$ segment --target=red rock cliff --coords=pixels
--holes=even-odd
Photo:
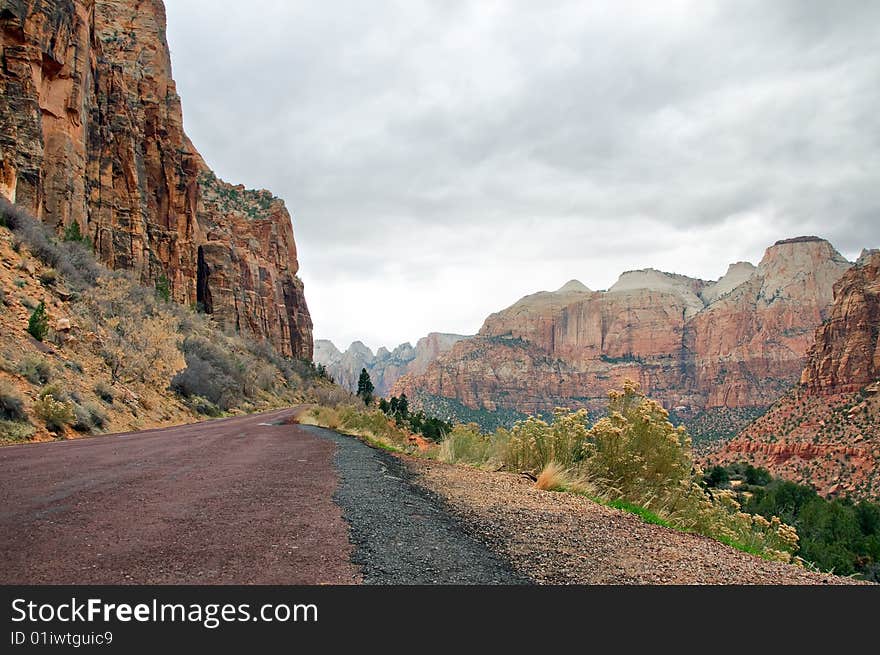
[[[477,338],[459,343],[432,363],[424,374],[405,376],[391,392],[451,399],[471,409],[509,408],[526,413],[546,411],[556,405],[600,410],[606,403],[606,391],[628,377],[638,381],[648,394],[687,417],[707,411],[767,407],[798,380],[813,331],[830,312],[833,285],[850,265],[826,240],[804,237],[771,245],[758,267],[738,262],[717,283],[651,270],[625,272],[608,292],[594,292],[574,281],[554,292],[541,292],[524,298],[512,306],[487,318]]]
[[[856,391],[876,381],[880,376],[880,266],[880,253],[867,253],[851,271],[836,284],[834,290],[836,300],[829,320],[816,331],[815,342],[810,350],[807,364],[802,374],[801,383],[812,392],[822,393]]]
[[[75,221],[92,240],[102,259],[112,267],[133,269],[148,285],[166,275],[176,302],[200,305],[223,324],[271,342],[282,354],[312,357],[312,327],[300,280],[291,218],[282,201],[265,191],[252,191],[220,181],[212,173],[183,131],[181,105],[171,74],[170,56],[165,35],[165,10],[161,0],[1,0],[0,5],[0,64],[0,193],[60,230]]]
[[[746,460],[769,469],[777,475],[799,482],[811,484],[824,494],[845,494],[874,499],[880,498],[880,348],[880,252],[864,255],[834,286],[835,300],[828,319],[817,329],[798,387],[778,401],[766,414],[751,424],[734,439],[705,455],[705,464]]]

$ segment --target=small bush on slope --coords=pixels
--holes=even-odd
[[[0,420],[15,421],[27,421],[27,415],[24,406],[24,402],[20,396],[11,386],[3,382],[0,386]]]
[[[72,289],[79,291],[90,287],[105,270],[96,261],[89,247],[80,241],[59,241],[45,225],[30,216],[23,210],[0,197],[0,215],[3,223],[15,233],[16,237],[28,245],[32,253],[46,265],[55,269],[65,280]]]
[[[27,357],[17,364],[17,372],[29,382],[34,385],[45,384],[51,380],[53,376],[53,371],[51,366],[43,357]]]
[[[34,412],[37,417],[45,422],[47,429],[55,433],[62,433],[67,425],[74,423],[75,419],[73,404],[69,402],[64,402],[56,400],[50,393],[34,402]]]

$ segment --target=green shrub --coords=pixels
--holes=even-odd
[[[193,410],[202,415],[213,417],[217,417],[222,414],[222,410],[215,404],[209,400],[201,396],[195,395],[187,398],[187,403]]]
[[[45,303],[41,301],[31,315],[29,321],[27,330],[37,341],[42,341],[45,337],[48,331],[48,316],[45,307]]]
[[[0,419],[0,442],[12,442],[25,441],[31,438],[35,431],[35,427],[28,423],[17,421],[9,421]]]
[[[44,397],[37,400],[34,404],[34,414],[40,419],[44,421],[48,430],[57,433],[62,432],[66,426],[72,424],[76,418],[74,414],[73,404],[68,402],[61,402],[54,399],[50,393]]]
[[[111,386],[104,382],[99,382],[94,386],[94,391],[97,397],[108,404],[112,404],[115,397],[114,392]]]
[[[58,272],[53,268],[45,268],[38,276],[39,281],[45,286],[50,286],[55,284],[58,280]]]
[[[476,424],[470,424],[466,425],[456,424],[441,443],[438,458],[442,461],[448,463],[462,463],[477,466],[481,466],[487,463],[491,458],[493,451],[491,439],[489,436],[482,434]]]
[[[63,239],[67,242],[84,242],[85,240],[83,236],[78,222],[74,220],[65,229]]]
[[[27,421],[27,415],[24,408],[24,402],[18,393],[11,386],[3,382],[0,386],[0,419],[11,421]]]
[[[28,380],[31,384],[38,385],[45,384],[51,380],[53,376],[52,366],[43,358],[39,357],[27,357],[18,364],[18,373]]]
[[[165,302],[170,302],[171,298],[171,290],[169,281],[166,275],[163,272],[157,279],[155,283],[155,288],[157,296]]]
[[[99,405],[93,402],[85,402],[81,407],[88,413],[91,423],[95,428],[102,429],[107,425],[108,420],[108,416],[105,410]]]

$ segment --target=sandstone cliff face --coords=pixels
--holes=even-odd
[[[324,364],[331,375],[338,384],[352,391],[356,391],[358,378],[362,369],[367,369],[375,388],[376,395],[385,396],[400,377],[409,374],[421,374],[441,354],[450,350],[455,343],[470,338],[461,335],[438,333],[432,333],[418,340],[415,348],[409,343],[405,343],[390,351],[383,347],[374,355],[372,351],[360,341],[353,342],[345,352],[340,352],[333,343],[327,340],[316,340],[315,345],[314,359],[316,363]]]
[[[828,319],[815,330],[815,339],[802,372],[799,386],[780,400],[763,416],[751,424],[734,439],[705,457],[706,463],[746,460],[765,467],[782,477],[813,485],[823,494],[849,494],[859,497],[880,498],[880,354],[878,342],[880,327],[880,252],[865,254],[834,286],[835,300]]]
[[[175,301],[201,305],[224,325],[270,341],[283,354],[311,358],[312,351],[311,322],[303,293],[290,217],[282,202],[264,191],[250,191],[218,181],[183,132],[181,105],[174,85],[165,33],[165,11],[161,0],[3,0],[0,4],[2,58],[0,114],[0,193],[60,230],[74,221],[92,239],[101,258],[112,267],[134,269],[147,284],[167,276]]]
[[[856,391],[876,381],[880,376],[880,266],[880,253],[875,252],[860,259],[857,265],[835,285],[835,303],[829,320],[817,330],[814,344],[810,350],[807,364],[800,381],[810,392],[825,393]]]
[[[734,264],[720,281],[709,282],[651,270],[626,272],[608,292],[592,292],[581,285],[527,296],[509,308],[488,317],[476,338],[459,344],[428,367],[424,374],[400,379],[391,392],[452,399],[470,408],[494,411],[501,406],[527,413],[546,411],[556,405],[598,410],[605,406],[606,392],[627,377],[639,381],[646,392],[686,419],[712,409],[767,407],[798,379],[813,331],[827,315],[833,298],[833,285],[850,265],[828,242],[815,238],[801,238],[771,245],[757,268],[747,263]]]

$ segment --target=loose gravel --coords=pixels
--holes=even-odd
[[[531,582],[528,577],[515,571],[504,558],[494,553],[467,532],[463,524],[446,511],[440,499],[429,491],[411,483],[411,474],[403,463],[392,455],[372,448],[354,438],[340,435],[325,429],[302,425],[301,429],[335,442],[337,446],[335,464],[341,479],[333,500],[342,507],[344,519],[350,524],[350,538],[355,548],[352,560],[360,569],[364,584],[522,584]]]
[[[447,505],[482,542],[511,562],[516,570],[542,584],[762,584],[766,585],[823,584],[845,584],[855,582],[848,578],[810,572],[793,565],[768,561],[741,552],[708,538],[646,523],[634,515],[598,504],[582,496],[537,490],[529,480],[515,474],[486,472],[463,466],[451,466],[434,461],[405,457],[404,461],[414,474],[412,482],[442,497]]]

